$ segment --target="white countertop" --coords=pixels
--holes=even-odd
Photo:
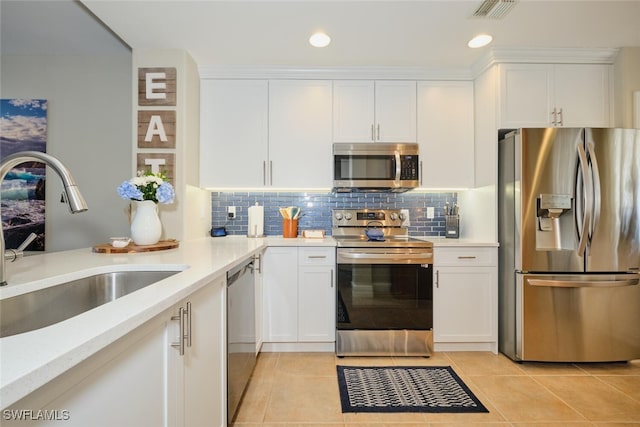
[[[334,239],[287,239],[279,237],[251,238],[240,236],[228,236],[219,238],[205,238],[181,243],[178,249],[134,254],[94,254],[90,248],[28,256],[14,263],[7,263],[7,286],[0,288],[0,299],[6,298],[72,280],[96,274],[124,270],[184,270],[179,273],[130,294],[69,319],[44,328],[0,339],[0,408],[5,408],[53,379],[176,304],[200,288],[267,246],[335,246]]]
[[[124,270],[181,270],[179,273],[130,294],[69,319],[37,330],[0,339],[0,408],[7,407],[111,344],[151,319],[177,304],[186,297],[240,263],[268,246],[336,246],[332,237],[321,239],[285,238],[279,237],[249,238],[242,236],[228,236],[217,238],[204,238],[181,243],[178,249],[134,254],[94,254],[90,248],[28,256],[14,263],[7,263],[7,286],[0,288],[0,299],[6,298],[72,280],[96,274]],[[463,239],[429,238],[423,239],[434,242],[434,246],[497,246],[497,244],[467,241]]]

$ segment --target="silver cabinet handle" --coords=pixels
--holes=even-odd
[[[185,313],[184,313],[186,317],[186,331],[185,338],[187,343],[187,347],[191,347],[192,343],[192,315],[191,302],[187,302],[187,307]]]
[[[563,126],[563,110],[564,109],[560,108],[558,114],[559,115],[558,126]]]
[[[306,258],[310,259],[326,259],[326,256],[316,255],[311,255]]]
[[[182,357],[184,354],[184,308],[180,306],[177,317],[172,315],[171,320],[179,320],[179,340],[177,343],[173,343],[170,345],[174,348],[178,348],[179,353]]]
[[[553,126],[556,126],[557,124],[557,114],[555,106],[553,110],[550,114],[551,116],[552,114],[552,118],[551,122]]]
[[[380,138],[380,124],[377,124],[377,139],[379,142]]]
[[[272,186],[273,184],[273,161],[270,161],[270,178],[269,185]]]
[[[261,259],[261,254],[258,254],[254,256],[254,263],[255,270],[257,273],[261,273],[262,272],[261,267],[262,262]],[[257,267],[255,267],[256,265],[257,263]]]
[[[332,289],[334,286],[334,270],[332,269],[330,270],[331,274],[330,272],[331,277],[330,284]]]
[[[475,259],[478,257],[474,256],[458,256],[458,259]]]
[[[419,164],[420,169],[419,172],[420,187],[421,186],[423,185],[423,173],[424,175],[423,168],[423,161],[420,161]]]
[[[266,185],[266,161],[263,161],[263,185],[267,186]]]
[[[439,270],[436,270],[436,288],[439,288]]]
[[[375,141],[374,126],[375,126],[372,122],[371,127],[371,140],[374,141]]]

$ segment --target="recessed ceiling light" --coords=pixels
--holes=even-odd
[[[468,47],[473,48],[477,48],[485,46],[489,44],[492,40],[492,36],[487,34],[482,34],[475,37],[468,42]]]
[[[322,32],[319,32],[314,34],[309,38],[309,42],[312,46],[317,47],[325,47],[329,45],[331,41],[331,39],[327,34]]]

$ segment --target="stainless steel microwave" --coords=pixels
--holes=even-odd
[[[335,143],[333,147],[334,169],[334,177],[333,186],[335,192],[404,192],[419,186],[419,156],[418,144],[366,143]]]

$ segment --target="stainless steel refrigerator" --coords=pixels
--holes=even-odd
[[[498,181],[499,243],[499,350],[514,360],[574,362],[622,361],[640,359],[640,130],[628,129],[564,128],[536,128],[500,132]]]

